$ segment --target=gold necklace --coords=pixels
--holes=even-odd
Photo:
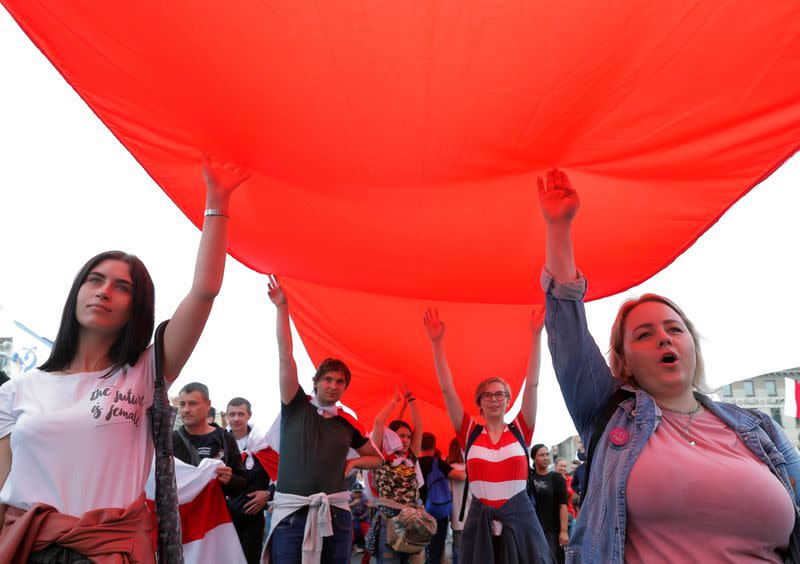
[[[662,407],[660,409],[670,412],[683,415],[688,415],[688,419],[686,424],[684,427],[679,421],[673,421],[678,428],[679,432],[688,443],[688,444],[695,447],[697,443],[689,437],[691,423],[694,415],[698,413],[702,407],[700,402],[696,400],[697,404],[695,407],[689,410],[679,410]]]

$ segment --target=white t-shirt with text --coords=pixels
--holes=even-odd
[[[153,402],[154,380],[154,350],[151,345],[140,357],[135,365],[103,378],[107,370],[74,374],[51,373],[34,370],[12,380],[0,387],[0,439],[11,433],[12,468],[0,494],[0,502],[25,510],[39,502],[51,505],[61,513],[77,516],[94,509],[127,507],[143,493],[155,453],[146,412]]]

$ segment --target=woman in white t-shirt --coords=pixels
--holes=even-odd
[[[79,271],[70,289],[51,356],[39,369],[23,374],[0,389],[0,561],[71,562],[86,556],[99,563],[123,555],[130,562],[154,563],[151,539],[152,519],[144,504],[144,489],[153,457],[153,444],[145,413],[153,401],[155,364],[153,347],[149,345],[154,325],[154,285],[140,259],[117,250],[96,255]],[[168,384],[176,379],[197,343],[222,283],[227,243],[229,203],[232,192],[250,176],[245,169],[204,158],[203,172],[207,187],[205,218],[191,290],[179,305],[164,333],[163,373]]]

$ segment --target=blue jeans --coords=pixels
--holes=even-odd
[[[303,508],[285,518],[279,523],[273,526],[273,531],[270,543],[271,561],[282,564],[301,564],[302,556],[302,545],[308,508]],[[322,564],[347,564],[350,559],[352,544],[352,517],[351,512],[331,506],[333,535],[324,539],[321,560]]]

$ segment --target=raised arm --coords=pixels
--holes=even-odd
[[[454,386],[451,372],[447,361],[443,343],[443,337],[445,330],[445,325],[439,318],[437,310],[428,308],[424,315],[424,323],[432,346],[435,369],[443,395],[448,414],[454,429],[458,432],[461,426],[464,413],[463,406],[457,394]]]
[[[368,441],[360,447],[354,450],[360,455],[357,457],[348,459],[345,464],[344,477],[347,477],[355,468],[370,470],[378,468],[381,464],[383,459],[373,445]]]
[[[575,264],[571,231],[572,222],[580,206],[578,194],[572,187],[565,173],[557,169],[551,169],[547,174],[547,185],[539,176],[538,186],[540,205],[546,225],[546,268],[557,281],[566,282],[577,279],[578,275]]]
[[[530,322],[532,334],[532,339],[527,368],[525,384],[523,391],[522,401],[520,413],[523,416],[528,427],[532,429],[534,427],[536,419],[540,365],[540,348],[541,334],[544,322],[544,306],[534,306]]]
[[[579,208],[578,195],[563,172],[553,169],[547,173],[547,186],[539,177],[538,186],[541,211],[546,224],[546,269],[550,276],[543,276],[546,294],[546,308],[545,323],[553,365],[565,402],[575,425],[585,443],[589,439],[597,416],[619,383],[612,375],[601,352],[588,330],[583,302],[586,285],[585,279],[579,278],[574,259],[571,231],[572,222]]]
[[[296,395],[299,387],[296,362],[293,356],[293,346],[289,318],[288,300],[279,283],[278,279],[273,275],[269,275],[268,294],[271,301],[276,307],[276,328],[279,358],[279,384],[281,401],[284,405],[288,405]]]
[[[229,204],[231,195],[238,186],[249,178],[250,173],[242,167],[213,160],[205,154],[203,160],[203,173],[207,187],[205,215],[192,286],[188,294],[179,305],[166,328],[164,336],[164,377],[169,384],[176,379],[197,344],[209,316],[214,301],[220,290],[223,278],[226,256],[229,214]]]
[[[416,402],[416,399],[404,383],[405,404],[408,405],[411,415],[413,431],[410,446],[410,450],[416,455],[418,455],[421,449],[421,443],[424,426],[420,410]]]
[[[378,450],[382,450],[382,442],[384,434],[384,429],[386,422],[391,416],[392,412],[396,409],[398,405],[402,405],[403,401],[403,397],[400,392],[399,389],[395,388],[395,392],[393,397],[378,413],[375,418],[372,432],[371,433],[372,439]]]

